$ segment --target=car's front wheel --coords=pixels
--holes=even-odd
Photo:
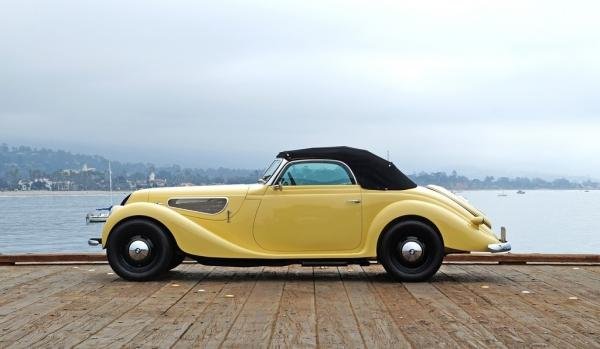
[[[153,279],[169,270],[173,259],[173,247],[168,233],[162,227],[151,221],[143,219],[131,219],[120,224],[110,234],[107,245],[107,255],[109,263],[113,270],[120,276],[125,279],[135,281],[143,281]]]
[[[378,245],[378,259],[388,273],[394,278],[400,281],[423,281],[429,279],[437,272],[440,267],[444,257],[444,245],[440,236],[436,230],[429,225],[420,221],[410,220],[398,222],[385,231],[380,238]]]

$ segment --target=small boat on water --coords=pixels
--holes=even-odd
[[[501,197],[505,197],[508,196],[503,190],[502,192],[497,194],[497,196]]]
[[[525,191],[521,190],[519,190],[515,193],[520,194],[525,194]]]
[[[88,212],[86,215],[86,222],[87,224],[92,223],[97,223],[106,222],[109,216],[110,212],[111,207],[103,208],[99,208],[92,212]]]
[[[86,213],[86,224],[93,223],[104,223],[108,219],[113,204],[112,191],[112,175],[111,164],[109,160],[108,164],[109,180],[109,190],[110,194],[111,206],[104,208],[99,208],[94,211]]]

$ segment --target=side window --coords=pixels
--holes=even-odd
[[[340,164],[332,162],[298,162],[287,167],[280,180],[282,185],[350,185],[355,184],[352,176],[346,168]]]

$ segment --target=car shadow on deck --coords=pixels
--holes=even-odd
[[[216,267],[209,273],[205,270],[195,270],[193,265],[186,271],[175,269],[155,280],[159,282],[200,281],[204,283],[217,282],[270,282],[274,281],[281,282],[334,282],[338,281],[363,283],[368,282],[375,284],[393,284],[399,282],[392,278],[380,267],[367,267],[363,269],[359,267],[308,267],[289,269],[285,267],[270,267],[266,269],[259,267]],[[494,283],[499,284],[507,282],[502,276],[491,271],[484,271],[454,272],[453,266],[446,266],[443,271],[437,273],[427,282],[432,283]],[[111,277],[98,275],[98,277]]]

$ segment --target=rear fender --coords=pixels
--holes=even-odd
[[[477,226],[474,225],[463,217],[444,207],[427,202],[414,200],[402,200],[393,203],[381,210],[374,218],[369,228],[368,238],[364,247],[369,255],[376,255],[377,247],[377,243],[380,235],[393,220],[408,216],[420,216],[432,222],[440,233],[444,242],[445,248],[464,251],[487,251],[487,245],[493,243],[497,243],[498,239],[483,225]]]

